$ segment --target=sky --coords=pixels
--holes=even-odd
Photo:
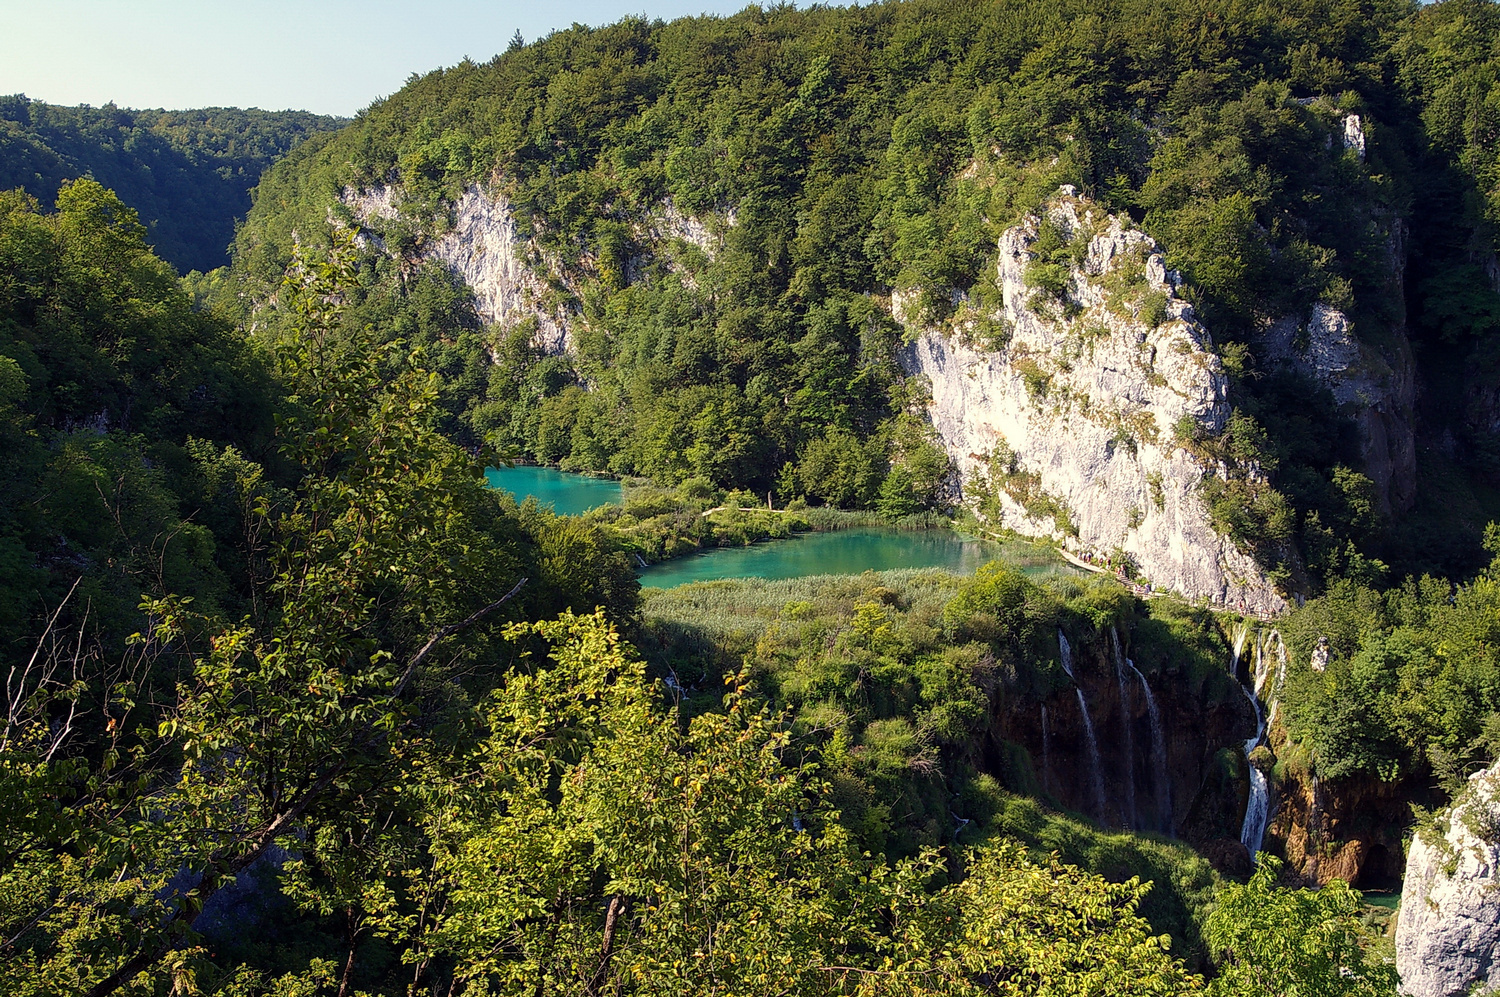
[[[221,106],[297,109],[347,116],[400,88],[410,76],[469,58],[482,62],[505,49],[517,29],[530,42],[574,23],[600,26],[632,14],[665,19],[704,13],[728,14],[745,7],[747,0],[331,0],[0,0],[0,94],[21,93],[50,103],[174,109]]]

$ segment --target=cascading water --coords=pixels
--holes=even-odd
[[[1269,636],[1265,634],[1258,634],[1253,646],[1254,652],[1253,685],[1253,691],[1256,696],[1260,695],[1267,673],[1267,666],[1264,654],[1265,647],[1269,640]]]
[[[1125,662],[1138,679],[1144,695],[1151,727],[1152,741],[1153,776],[1158,811],[1159,829],[1170,836],[1173,831],[1171,789],[1168,773],[1164,730],[1160,712],[1147,679],[1128,657]]]
[[[1106,807],[1104,785],[1102,777],[1100,756],[1096,737],[1085,697],[1081,688],[1075,688],[1083,722],[1090,763],[1092,788],[1094,797],[1096,817],[1104,819]]]
[[[1063,631],[1059,627],[1058,632],[1059,650],[1062,667],[1064,671],[1070,679],[1074,679],[1072,668],[1072,659],[1071,648]]]
[[[1264,835],[1269,816],[1269,789],[1264,774],[1250,762],[1251,753],[1258,746],[1264,730],[1260,705],[1258,699],[1250,689],[1245,687],[1244,691],[1254,710],[1257,725],[1255,735],[1243,742],[1250,779],[1250,793],[1241,830],[1241,841],[1254,863]]]
[[[1238,667],[1244,644],[1249,633],[1249,626],[1247,622],[1242,627],[1233,646],[1230,673],[1238,684]]]
[[[1124,671],[1123,657],[1117,629],[1112,627],[1110,633],[1116,673],[1124,742],[1124,765],[1125,811],[1123,816],[1129,828],[1139,828],[1139,817],[1136,803],[1132,711]]]
[[[1268,637],[1267,643],[1274,639],[1276,655],[1278,662],[1275,680],[1270,696],[1270,710],[1266,725],[1268,730],[1274,725],[1279,707],[1279,693],[1284,683],[1288,660],[1288,654],[1284,641],[1278,631],[1272,631]]]
[[[1262,635],[1258,634],[1254,644],[1254,666],[1251,686],[1242,688],[1254,711],[1256,719],[1256,733],[1244,743],[1250,782],[1250,794],[1241,831],[1241,841],[1254,862],[1259,851],[1268,822],[1270,805],[1269,788],[1265,775],[1249,761],[1251,754],[1261,742],[1270,725],[1275,721],[1278,705],[1277,695],[1284,681],[1287,664],[1287,652],[1279,632],[1274,630]],[[1260,696],[1270,672],[1266,652],[1274,646],[1278,661],[1275,679],[1269,694],[1271,705],[1269,719],[1263,717]],[[1248,629],[1248,623],[1237,640],[1232,668],[1237,676],[1238,661]]]

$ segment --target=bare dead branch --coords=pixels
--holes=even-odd
[[[47,690],[60,685],[58,675],[65,662],[71,666],[69,687],[76,686],[80,678],[87,613],[80,627],[71,657],[62,646],[65,638],[55,632],[58,621],[82,579],[76,579],[51,615],[23,669],[11,668],[6,677],[4,730],[0,734],[0,750],[8,750],[21,729],[41,722],[45,714]],[[49,760],[70,734],[77,709],[76,694],[70,702],[69,710],[60,727],[52,725],[45,755]]]
[[[477,611],[465,620],[440,628],[417,653],[408,664],[401,677],[392,689],[392,696],[399,696],[420,664],[434,647],[443,639],[453,633],[467,628],[514,597],[528,581],[528,577],[522,577],[511,590],[499,599]]]

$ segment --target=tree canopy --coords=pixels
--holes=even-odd
[[[122,109],[111,103],[99,108],[56,106],[18,94],[0,97],[0,189],[21,188],[44,203],[50,203],[65,183],[86,176],[112,189],[145,223],[148,244],[181,272],[210,270],[226,265],[236,223],[250,210],[250,192],[267,166],[302,140],[343,125],[342,119],[295,111],[268,112],[256,109],[212,108],[178,111]]]

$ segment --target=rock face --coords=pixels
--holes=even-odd
[[[1060,690],[1039,701],[1017,696],[998,714],[983,762],[987,771],[998,772],[1011,790],[1049,798],[1065,809],[1089,815],[1103,824],[1183,837],[1199,845],[1236,840],[1242,799],[1234,778],[1221,779],[1222,753],[1232,757],[1247,732],[1255,729],[1255,719],[1241,693],[1228,681],[1194,681],[1188,673],[1171,668],[1137,670],[1127,637],[1111,639],[1108,632],[1069,650],[1074,688]],[[1025,748],[1029,772],[1019,778],[1006,756],[1006,745]],[[1097,757],[1087,749],[1090,728],[1097,744]],[[1153,730],[1152,709],[1158,714],[1159,734]]]
[[[1351,417],[1358,430],[1365,472],[1374,484],[1383,515],[1408,510],[1415,501],[1416,459],[1413,409],[1415,402],[1415,361],[1403,331],[1397,329],[1380,349],[1357,340],[1345,314],[1318,302],[1307,317],[1287,317],[1267,327],[1256,343],[1258,359],[1269,368],[1295,369],[1330,391],[1341,410]],[[1398,238],[1394,240],[1392,254],[1404,253]]]
[[[548,353],[563,353],[569,346],[574,316],[563,296],[551,287],[535,261],[542,259],[535,246],[520,238],[513,211],[505,194],[470,186],[453,208],[453,226],[439,237],[424,244],[419,258],[437,260],[464,280],[473,293],[476,313],[488,324],[509,328],[529,321],[535,324],[534,342]],[[345,190],[341,198],[360,226],[362,242],[381,251],[386,248],[381,232],[386,225],[401,218],[401,194],[397,187],[377,187],[364,191]]]
[[[527,261],[531,247],[520,239],[510,204],[503,194],[489,194],[471,186],[456,205],[454,227],[439,238],[424,255],[437,260],[462,277],[475,294],[476,312],[488,323],[508,326],[532,318],[536,324],[535,341],[549,353],[561,353],[569,349],[571,312]]]
[[[1190,306],[1175,294],[1176,275],[1167,273],[1154,242],[1065,189],[1039,217],[1032,217],[1002,235],[995,283],[1004,301],[997,313],[959,321],[953,330],[918,329],[900,359],[905,370],[931,382],[929,416],[941,442],[956,464],[966,500],[985,487],[999,500],[1000,525],[1025,535],[1052,537],[1079,551],[1125,552],[1154,586],[1233,608],[1273,615],[1285,608],[1284,600],[1251,557],[1213,530],[1199,484],[1216,469],[1201,465],[1176,439],[1183,432],[1218,434],[1228,417],[1226,376]],[[1078,248],[1063,297],[1048,297],[1026,280],[1043,223]],[[893,310],[911,326],[906,301],[898,296]]]
[[[1400,887],[1403,856],[1401,835],[1409,820],[1409,803],[1427,800],[1423,788],[1409,781],[1389,782],[1366,776],[1327,781],[1310,774],[1290,774],[1275,784],[1279,805],[1266,834],[1268,850],[1279,851],[1285,858],[1289,872],[1297,875],[1305,886],[1318,887],[1339,878],[1361,889],[1386,890]]]
[[[418,260],[436,260],[465,282],[473,293],[476,313],[488,324],[508,329],[528,323],[533,324],[533,343],[550,355],[570,352],[574,334],[584,319],[575,306],[576,297],[567,274],[543,253],[535,240],[522,239],[510,202],[501,190],[470,186],[452,208],[452,225],[446,232],[423,243]],[[632,279],[652,253],[666,243],[681,242],[711,256],[722,242],[722,229],[734,224],[732,211],[720,225],[716,219],[705,220],[681,213],[669,201],[636,229],[636,242],[643,248],[626,263],[627,279]],[[387,225],[401,220],[401,193],[399,187],[381,186],[362,191],[346,189],[340,197],[359,225],[361,243],[388,252],[382,232]]]
[[[1459,997],[1473,993],[1490,993],[1500,986],[1500,855],[1500,768],[1500,764],[1473,776],[1467,789],[1439,823],[1441,837],[1418,834],[1410,845],[1396,937],[1396,957],[1403,993],[1411,997]]]

